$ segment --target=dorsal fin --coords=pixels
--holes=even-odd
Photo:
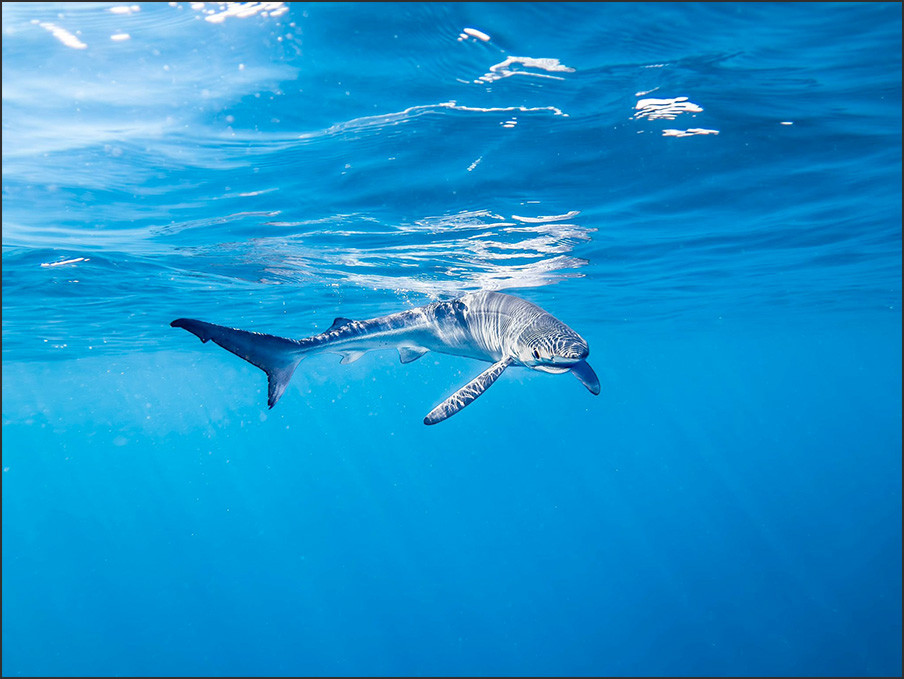
[[[326,333],[332,331],[342,327],[352,322],[352,319],[341,317],[336,317],[331,326],[327,329]]]

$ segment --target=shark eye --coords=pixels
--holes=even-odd
[[[540,356],[538,351],[537,349],[533,349],[532,353],[533,353],[534,358],[539,360]]]

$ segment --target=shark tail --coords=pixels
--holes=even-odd
[[[266,334],[235,329],[192,319],[179,318],[170,323],[171,327],[183,328],[200,338],[203,344],[211,340],[225,349],[263,370],[268,376],[268,407],[273,408],[283,394],[299,362],[304,358],[305,346],[299,341]]]

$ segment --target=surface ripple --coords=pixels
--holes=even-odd
[[[537,301],[566,294],[574,313],[601,322],[642,323],[659,317],[694,322],[723,316],[900,311],[900,48],[876,59],[874,45],[900,46],[900,9],[890,5],[827,6],[822,24],[804,7],[693,5],[637,14],[624,7],[563,5],[551,23],[543,6],[398,5],[330,5],[175,3],[112,5],[3,5],[3,351],[6,360],[162,345],[166,319],[185,314],[247,324],[266,323],[276,314],[314,314],[325,307],[358,316],[483,288],[520,292]],[[838,34],[839,15],[863,28],[856,36]]]

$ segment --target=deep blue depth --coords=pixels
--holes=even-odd
[[[2,675],[900,675],[902,671],[901,4],[813,4],[204,4],[3,3]],[[276,409],[267,410],[264,373],[168,324],[181,315],[295,338],[322,331],[337,317],[370,318],[481,288],[505,290],[539,304],[588,338],[603,394],[593,398],[574,378],[511,369],[477,402],[435,428],[422,425],[424,414],[487,365],[434,353],[402,366],[396,353],[375,352],[346,367],[333,355],[304,361]]]

